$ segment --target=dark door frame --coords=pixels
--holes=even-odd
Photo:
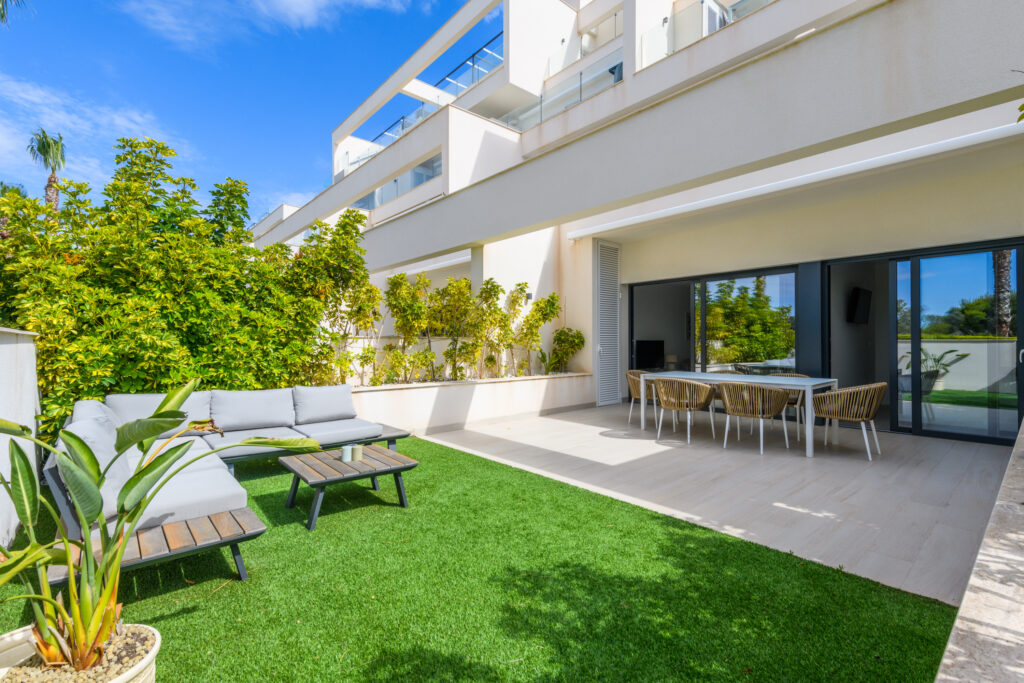
[[[824,261],[823,316],[827,326],[823,349],[827,373],[831,375],[831,266],[839,264],[885,260],[889,261],[889,350],[890,431],[977,443],[1012,444],[1015,439],[923,429],[921,408],[920,355],[911,353],[911,424],[910,428],[899,425],[898,376],[898,340],[896,303],[897,297],[897,264],[901,261],[909,261],[911,270],[911,349],[920,345],[920,261],[927,258],[1010,249],[1017,250],[1017,263],[1016,288],[1018,293],[1024,291],[1024,270],[1019,259],[1024,251],[1024,238],[1003,239],[883,253]],[[1024,319],[1024,300],[1018,295],[1016,311],[1018,323],[1016,350],[1016,373],[1018,392],[1018,426],[1024,418],[1024,403],[1021,399],[1024,387],[1024,364],[1020,361],[1024,350],[1024,330],[1021,323]]]

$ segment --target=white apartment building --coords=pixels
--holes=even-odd
[[[790,352],[741,362],[750,371],[781,365],[811,375],[837,377],[843,385],[889,381],[888,429],[1000,442],[1016,436],[1021,406],[1020,255],[1024,239],[1024,126],[1015,122],[1024,92],[1024,53],[1020,48],[1024,2],[1009,0],[470,0],[332,132],[334,182],[304,206],[281,206],[253,227],[257,245],[290,240],[316,219],[330,220],[348,206],[367,211],[366,261],[377,277],[401,271],[497,280],[507,287],[526,280],[538,296],[556,290],[564,300],[563,324],[583,330],[589,343],[573,369],[594,374],[591,403],[618,402],[626,388],[621,374],[629,367],[698,368],[728,363],[728,320],[719,320],[727,300],[760,287],[796,335]],[[502,31],[433,86],[419,77],[460,39],[499,7]],[[372,140],[354,137],[355,131],[399,93],[423,104]],[[966,321],[970,301],[982,319]],[[993,309],[1012,300],[1012,315]]]

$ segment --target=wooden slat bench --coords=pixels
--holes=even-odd
[[[185,556],[223,546],[229,544],[241,581],[248,578],[238,544],[262,535],[268,528],[251,509],[247,507],[197,518],[170,523],[137,531],[128,539],[122,563],[122,569],[136,568]],[[48,582],[55,585],[67,580],[67,568],[63,566],[51,566],[48,570]],[[74,555],[80,552],[76,545],[72,550]]]
[[[363,446],[363,461],[341,462],[342,450],[333,450],[280,457],[280,464],[294,474],[286,505],[289,509],[294,507],[299,481],[304,482],[314,489],[314,497],[307,523],[308,530],[314,530],[325,490],[328,485],[366,478],[370,478],[374,490],[379,490],[378,476],[393,474],[401,507],[409,507],[401,473],[417,466],[418,462],[399,454],[394,450],[370,444]]]

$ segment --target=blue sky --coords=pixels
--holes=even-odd
[[[46,173],[32,164],[25,150],[30,133],[40,126],[64,136],[68,152],[66,176],[90,182],[97,190],[112,171],[112,145],[119,136],[153,137],[169,143],[180,153],[174,171],[196,179],[204,191],[228,175],[249,182],[251,215],[255,219],[281,202],[300,203],[328,185],[331,178],[331,131],[461,6],[465,0],[90,0],[29,0],[29,6],[13,8],[9,27],[0,28],[0,180],[23,184],[31,194],[41,195]],[[491,16],[472,31],[422,75],[431,84],[501,30],[501,16]],[[371,137],[417,104],[408,99],[383,110],[361,131]]]
[[[958,305],[964,300],[971,300],[992,294],[994,290],[994,277],[992,252],[986,251],[921,259],[921,302],[923,315],[936,315],[946,313],[950,308]],[[909,302],[910,280],[909,262],[902,262],[898,268],[899,290],[898,296]],[[1016,255],[1011,260],[1011,283],[1016,283]]]

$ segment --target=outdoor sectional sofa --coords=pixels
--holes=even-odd
[[[288,452],[268,447],[240,446],[197,460],[171,479],[151,501],[125,554],[125,566],[136,566],[230,544],[241,579],[247,576],[237,543],[261,535],[267,528],[247,506],[247,492],[233,476],[233,462],[284,455]],[[190,431],[173,439],[172,445],[188,440],[193,442],[185,459],[252,437],[312,438],[326,448],[352,443],[391,439],[381,425],[356,418],[350,386],[342,385],[323,387],[301,387],[254,391],[195,391],[181,408],[190,421],[211,419],[224,434]],[[164,394],[110,394],[103,401],[89,400],[78,401],[65,428],[87,442],[104,468],[114,458],[117,426],[153,415]],[[117,494],[143,456],[134,446],[111,467],[102,488],[104,517],[115,516]],[[44,475],[54,495],[70,537],[82,534],[52,455],[44,467]],[[65,578],[60,567],[49,579],[55,583]],[[167,439],[181,430],[175,429],[160,436]]]

